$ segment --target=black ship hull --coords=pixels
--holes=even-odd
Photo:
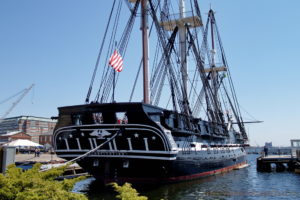
[[[93,166],[96,157],[86,159],[77,163],[95,177],[100,182],[104,184],[112,182],[116,182],[120,184],[127,182],[134,184],[150,185],[172,183],[176,182],[192,180],[212,175],[229,171],[237,168],[246,165],[245,154],[235,159],[229,159],[216,161],[212,160],[198,162],[189,160],[183,161],[176,160],[174,161],[149,160],[143,159],[131,159],[127,161],[128,166],[124,167],[124,159],[112,158],[102,158],[98,166]]]
[[[55,131],[54,137],[56,153],[60,157],[69,160],[86,155],[77,161],[78,164],[97,179],[103,183],[115,182],[120,183],[128,182],[132,183],[153,184],[167,183],[190,180],[231,170],[247,163],[245,159],[246,154],[242,144],[225,143],[226,139],[225,134],[221,134],[223,129],[219,129],[219,134],[214,137],[207,137],[207,135],[214,135],[209,130],[217,130],[205,126],[208,122],[200,121],[195,121],[192,127],[199,127],[191,131],[183,130],[184,126],[179,126],[187,119],[182,116],[177,116],[176,120],[178,124],[172,123],[173,127],[169,127],[171,115],[165,110],[140,103],[135,103],[123,105],[115,104],[98,104],[61,108],[61,118]],[[116,119],[114,124],[105,122],[106,119],[110,119],[111,113],[115,113],[118,111],[126,112],[126,122]],[[87,116],[93,113],[101,114],[102,118],[98,124],[95,122],[95,118]],[[86,117],[80,117],[80,124],[78,121],[78,115]],[[92,120],[88,124],[88,119]]]

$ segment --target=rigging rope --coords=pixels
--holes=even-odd
[[[162,47],[163,53],[163,55],[165,55],[165,59],[170,61],[166,62],[170,76],[170,83],[173,82],[174,86],[174,92],[176,92],[177,102],[180,107],[181,112],[186,113],[188,110],[184,108],[182,96],[181,91],[183,91],[178,88],[183,88],[182,87],[182,83],[176,79],[176,77],[173,69],[171,65],[171,59],[170,57],[166,57],[167,53],[167,46],[166,42],[168,37],[166,36],[166,32],[163,30],[158,21],[154,7],[151,0],[150,2],[149,0],[150,9],[152,18],[155,24],[158,36],[158,38]]]
[[[165,79],[167,66],[170,65],[170,60],[167,58],[170,58],[171,51],[172,51],[176,35],[178,31],[178,27],[176,27],[173,32],[171,36],[164,52],[168,54],[162,56],[159,67],[156,68],[158,71],[154,73],[159,75],[157,76],[156,76],[158,80],[153,80],[153,81],[155,84],[153,90],[155,90],[151,92],[152,97],[153,95],[152,100],[154,97],[154,95],[156,95],[155,102],[154,100],[154,105],[158,105],[159,100],[161,95],[163,84]],[[161,65],[163,66],[160,66]]]
[[[114,0],[110,13],[108,21],[106,27],[103,39],[101,45],[96,62],[93,73],[92,77],[88,91],[86,98],[85,103],[89,103],[89,99],[92,91],[92,89],[94,82],[97,71],[99,64],[100,59],[104,45],[108,30],[110,22],[114,8],[116,0]]]
[[[219,31],[218,30],[217,24],[213,12],[211,12],[211,17],[213,18],[214,22],[215,29],[217,34],[218,44],[219,42],[219,47],[221,51],[222,60],[224,65],[227,69],[229,83],[230,87],[231,95],[233,99],[233,106],[232,104],[230,100],[231,99],[228,99],[230,103],[232,105],[232,109],[235,109],[235,115],[236,119],[238,122],[240,130],[245,138],[247,139],[247,136],[245,130],[243,121],[236,94],[233,82],[231,76],[230,69],[229,69],[225,54],[225,52],[222,43]],[[229,96],[227,92],[226,93],[228,98],[229,98]]]
[[[218,30],[217,28],[217,33],[219,40],[222,57],[222,61],[223,59],[224,64],[227,68],[228,78],[229,82],[232,95],[233,99],[234,99],[235,109],[237,110],[238,114],[239,117],[241,122],[243,121],[242,118],[240,110],[238,105],[239,105],[236,94],[233,82],[231,76],[230,70],[227,62],[224,50],[221,40],[220,35]],[[217,25],[215,22],[215,26],[217,27]]]
[[[188,28],[188,34],[190,37],[190,44],[191,42],[193,52],[196,57],[197,64],[197,68],[199,72],[202,82],[205,94],[207,107],[208,107],[207,109],[211,115],[207,116],[211,118],[208,119],[215,122],[218,122],[215,120],[217,120],[215,115],[210,107],[210,102],[211,100],[214,101],[213,94],[210,86],[205,74],[205,70],[203,64],[203,62],[199,53],[195,45],[194,39],[193,38]]]
[[[108,68],[104,68],[102,73],[102,77],[100,81],[100,86],[96,94],[95,100],[93,101],[97,102],[99,98],[100,92],[102,88],[103,84],[104,86],[105,79],[107,76],[107,74],[109,70]],[[121,1],[120,0],[117,8],[117,9],[118,10],[120,9],[120,5]],[[106,64],[108,57],[108,53],[107,51],[105,62]],[[114,22],[113,26],[113,30],[114,30],[115,24]],[[110,39],[109,48],[111,45],[111,41]],[[111,24],[110,21],[109,24]],[[119,11],[116,12],[119,13],[117,12]]]
[[[140,1],[138,0],[135,4],[134,8],[124,30],[119,43],[118,48],[119,51],[123,58],[125,57],[131,31],[132,31],[138,7]],[[111,84],[113,80],[114,75],[114,71],[111,67],[106,67],[106,71],[105,76],[103,74],[103,77],[107,77],[106,78],[101,84],[96,97],[96,101],[98,101],[99,99],[100,98],[100,102],[102,103],[107,101],[110,95],[112,87],[113,84]],[[110,45],[109,47],[110,51],[108,51],[108,54],[113,51],[112,41],[116,41],[115,40],[115,33],[111,40]],[[117,16],[115,22],[119,19],[120,13],[120,9],[117,14]],[[117,24],[116,22],[113,31],[116,33]],[[117,74],[116,81],[117,83],[119,75],[119,74]],[[100,96],[100,92],[101,94],[102,92],[101,99]],[[108,60],[108,55],[107,57]]]
[[[103,86],[103,89],[100,103],[106,102],[108,98],[110,92],[113,86],[112,81],[113,81],[114,71],[112,68],[108,67],[107,66],[108,60],[114,47],[117,30],[119,22],[120,15],[123,1],[119,1],[119,2],[115,18],[112,30],[112,34],[110,39],[105,64],[106,72],[104,77],[101,78],[106,78],[104,84],[100,84],[102,85],[99,87]],[[100,99],[96,99],[97,102]],[[97,96],[99,96],[98,93]]]

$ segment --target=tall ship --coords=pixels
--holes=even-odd
[[[70,161],[75,161],[83,168],[97,179],[103,183],[116,182],[121,184],[125,182],[136,184],[161,184],[194,179],[228,171],[246,165],[246,155],[245,148],[248,144],[248,139],[227,61],[213,10],[209,10],[205,23],[202,18],[197,0],[133,0],[123,1],[115,0],[109,2],[112,4],[93,74],[84,104],[78,105],[59,107],[58,121],[55,129],[53,138],[55,151],[58,156]],[[94,85],[98,79],[100,87],[94,90]],[[120,91],[120,88],[130,88],[132,91]],[[127,22],[123,13],[128,13]],[[136,19],[140,19],[140,23],[135,24]],[[132,71],[136,67],[136,76]],[[137,34],[141,37],[140,43]],[[90,100],[94,94],[95,98]],[[129,83],[131,77],[133,81]]]

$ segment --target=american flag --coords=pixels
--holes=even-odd
[[[123,60],[121,56],[117,50],[116,49],[110,58],[109,61],[109,65],[114,68],[116,72],[121,72],[123,68]]]

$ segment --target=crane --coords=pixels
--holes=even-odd
[[[5,113],[1,118],[0,116],[0,124],[7,116],[14,108],[27,94],[34,86],[34,84],[32,84],[27,88],[25,88],[22,92],[21,96],[16,100],[18,101],[13,102],[11,106]]]

